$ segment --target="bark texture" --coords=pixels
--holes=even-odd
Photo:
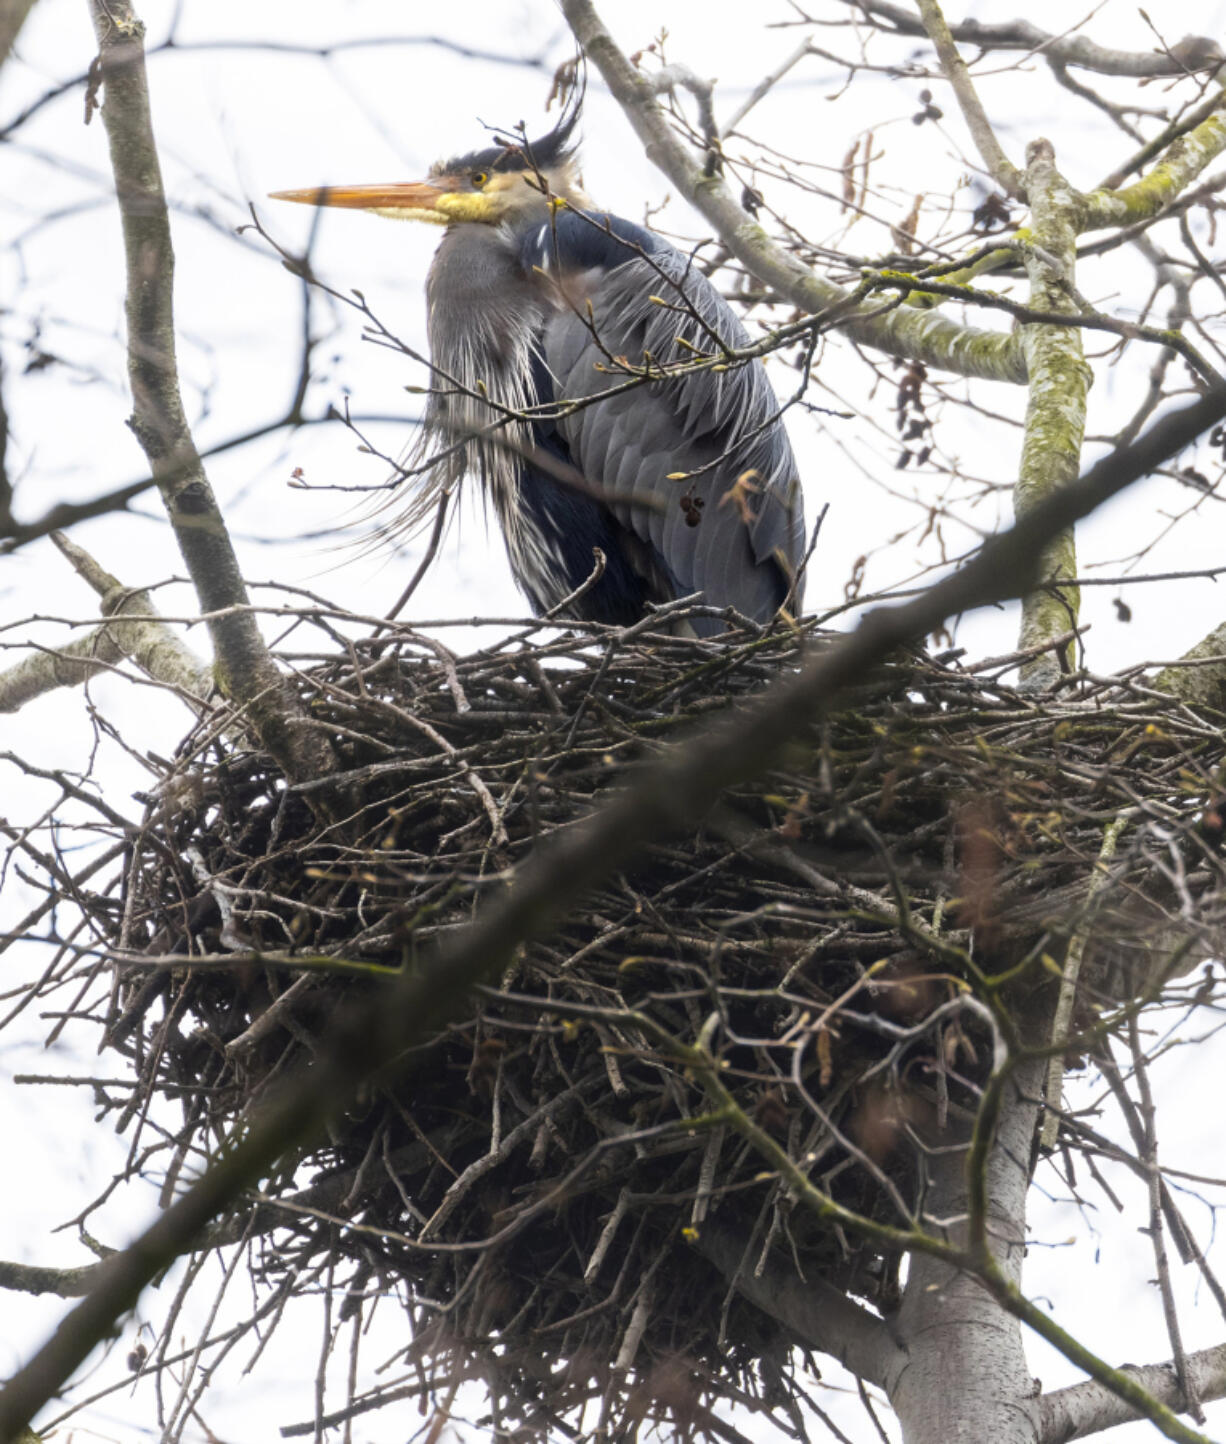
[[[8,60],[14,44],[36,0],[0,0],[0,67]]]
[[[90,0],[105,94],[103,114],[122,221],[127,273],[128,369],[134,404],[129,424],[148,459],[205,616],[216,655],[216,680],[223,691],[243,708],[261,742],[292,780],[304,780],[331,772],[334,763],[330,747],[305,716],[267,650],[250,605],[233,547],[186,420],[178,385],[173,304],[174,252],[151,116],[144,60],[143,27],[128,0]]]
[[[975,1278],[933,1257],[913,1254],[896,1332],[906,1351],[905,1363],[886,1386],[907,1444],[1033,1444],[1040,1438],[1038,1398],[1025,1358],[1020,1321],[1006,1311]],[[1041,1063],[1020,1068],[1012,1086],[1007,1086],[996,1141],[988,1162],[988,1223],[991,1252],[1013,1283],[1019,1282],[1024,1251],[1025,1211],[1031,1153],[1042,1074]],[[955,1245],[964,1245],[968,1189],[964,1149],[950,1147],[952,1138],[932,1140],[939,1150],[930,1156],[930,1186],[925,1202],[926,1221]]]
[[[1195,706],[1226,712],[1226,623],[1222,623],[1180,658],[1183,665],[1166,667],[1154,680],[1152,686]]]
[[[1073,481],[1078,475],[1091,371],[1084,358],[1080,329],[1033,322],[1020,329],[1030,377],[1022,458],[1014,494],[1015,510],[1020,517],[1040,499]],[[1031,208],[1034,247],[1026,254],[1031,306],[1038,312],[1076,314],[1078,309],[1071,293],[1076,255],[1078,196],[1056,168],[1052,144],[1042,139],[1028,147],[1026,185]],[[1076,575],[1075,537],[1071,529],[1054,539],[1042,556],[1038,586],[1024,600],[1018,648],[1034,647],[1077,626],[1080,596],[1076,588],[1056,584]],[[1022,667],[1022,680],[1031,685],[1051,685],[1070,664],[1049,652]]]

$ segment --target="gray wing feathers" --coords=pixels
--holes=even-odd
[[[803,516],[795,462],[780,420],[765,426],[778,407],[762,366],[755,362],[720,372],[704,369],[677,379],[636,387],[563,418],[557,423],[578,468],[589,482],[619,496],[610,506],[623,526],[654,547],[680,594],[701,590],[713,605],[731,605],[756,620],[767,620],[783,601],[803,548]],[[701,322],[679,306],[679,287],[707,325],[734,347],[748,345],[748,336],[730,308],[703,277],[673,251],[587,275],[591,282],[579,304],[558,311],[545,327],[544,356],[560,401],[585,398],[619,384],[608,357],[622,356],[640,366],[645,352],[663,363],[693,355],[677,343],[678,335],[708,354],[713,345]],[[729,491],[744,472],[757,473],[748,501],[754,519],[747,525]],[[590,299],[596,337],[582,318],[583,299]],[[690,480],[668,480],[669,473],[704,469]],[[702,502],[698,525],[686,523],[695,511],[685,498]],[[671,303],[666,308],[648,300],[653,293]]]

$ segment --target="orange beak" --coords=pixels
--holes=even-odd
[[[447,188],[426,182],[331,186],[270,192],[270,198],[312,205],[363,209],[394,218],[412,218],[445,223],[452,218],[439,208],[438,202],[447,193]]]

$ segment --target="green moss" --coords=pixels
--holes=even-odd
[[[1099,189],[1084,197],[1079,228],[1086,230],[1115,225],[1127,225],[1153,217],[1179,195],[1226,146],[1226,116],[1215,111],[1186,135],[1173,141],[1158,164],[1145,176],[1133,184],[1120,190]]]
[[[1080,329],[1044,323],[1022,326],[1020,335],[1030,379],[1023,449],[1013,496],[1018,516],[1077,477],[1085,426],[1087,396],[1092,374],[1083,354]],[[1071,313],[1075,308],[1062,281],[1074,276],[1075,250],[1081,215],[1081,199],[1057,170],[1050,149],[1034,152],[1028,174],[1034,244],[1026,258],[1032,308],[1046,312]],[[1035,591],[1024,599],[1019,647],[1039,646],[1076,625],[1080,600],[1077,588],[1051,585],[1076,575],[1075,538],[1071,530],[1056,537],[1042,555]],[[1049,653],[1022,668],[1023,678],[1054,681],[1055,659]]]

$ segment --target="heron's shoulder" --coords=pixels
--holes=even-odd
[[[609,271],[645,256],[657,258],[673,249],[663,239],[635,223],[609,213],[559,205],[547,220],[528,229],[521,238],[522,257],[527,266],[549,272],[599,269]]]

